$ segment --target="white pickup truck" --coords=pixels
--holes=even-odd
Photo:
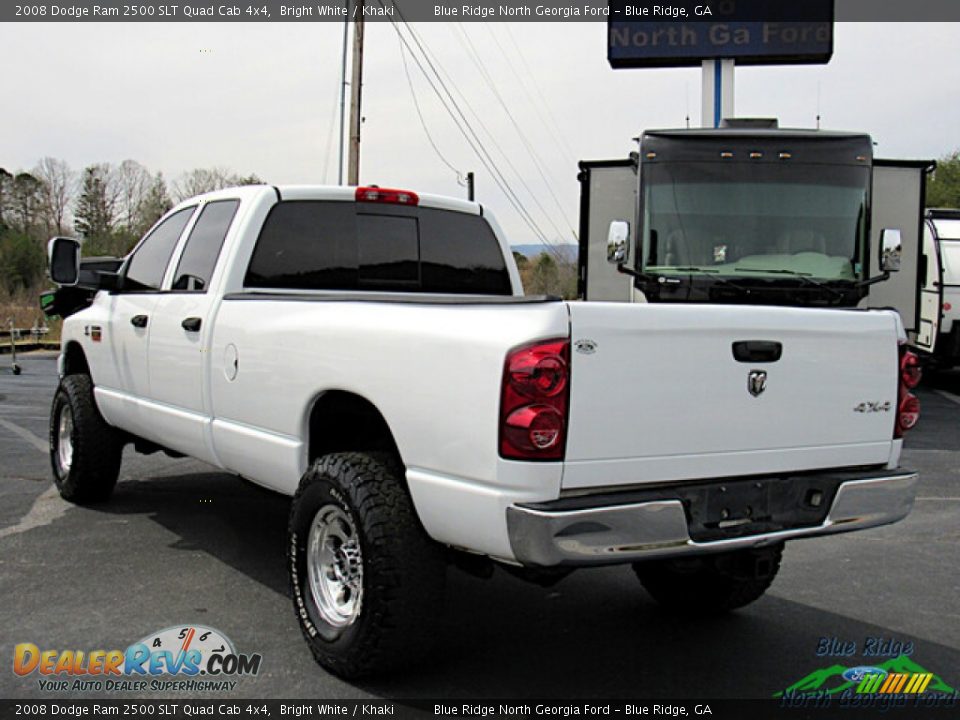
[[[482,575],[498,566],[539,583],[552,583],[576,567],[629,563],[656,601],[695,613],[737,608],[761,597],[777,573],[784,541],[882,525],[903,519],[912,507],[918,474],[898,467],[903,433],[917,421],[919,406],[909,390],[920,379],[895,312],[819,309],[576,302],[524,296],[509,246],[488,211],[478,204],[386,188],[255,187],[225,190],[184,201],[160,220],[124,261],[80,260],[78,242],[60,237],[50,243],[51,276],[61,287],[51,309],[66,318],[50,427],[52,470],[62,497],[75,502],[104,501],[116,485],[123,446],[188,455],[293,497],[289,526],[289,569],[296,616],[319,664],[339,675],[352,678],[407,661],[430,637],[428,625],[441,602],[448,563]]]

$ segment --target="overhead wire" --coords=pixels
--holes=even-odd
[[[403,66],[413,102],[416,112],[429,143],[437,156],[446,167],[453,171],[457,178],[459,183],[463,176],[460,170],[450,163],[440,150],[437,144],[434,140],[425,121],[414,87],[407,60],[406,53],[402,39],[398,36],[398,42]]]
[[[326,147],[326,151],[324,155],[323,170],[323,183],[329,183],[328,179],[333,140],[335,129],[337,125],[336,119],[339,100],[339,80],[338,78],[334,93],[335,101],[331,104],[332,110],[328,128]]]
[[[463,112],[437,68],[439,60],[435,62],[419,37],[407,21],[398,5],[394,1],[393,6],[407,31],[423,58],[423,63],[401,31],[399,22],[391,19],[391,23],[401,42],[406,48],[428,83],[483,166],[525,223],[543,244],[556,253],[551,242],[515,192]],[[383,0],[377,0],[382,7],[386,7]]]
[[[570,160],[576,162],[577,158],[575,153],[569,144],[558,123],[550,105],[543,95],[526,58],[520,46],[513,35],[508,23],[503,23],[504,30],[518,57],[522,66],[525,70],[530,79],[530,83],[535,93],[541,102],[551,123],[546,123],[547,127],[555,131],[556,138],[565,149]],[[493,34],[492,27],[488,25],[492,36]]]
[[[486,125],[483,120],[470,103],[468,99],[459,90],[446,70],[441,65],[441,70],[446,74],[465,105],[507,165],[510,170],[514,173],[522,186],[553,228],[558,237],[562,237],[564,233],[556,224],[549,213],[540,202],[536,194],[527,182],[523,173],[518,170],[511,159],[510,154],[506,152],[500,144],[495,135]]]
[[[431,57],[430,53],[411,25],[403,18],[401,10],[397,9],[406,29],[417,46],[440,86],[446,94],[456,114],[452,116],[458,127],[468,140],[472,137],[471,146],[500,189],[525,221],[543,243],[549,243],[549,239],[514,190],[460,107],[440,73],[439,67],[451,82],[456,87],[449,75],[443,68],[438,58]],[[469,106],[462,94],[458,92],[465,105]],[[421,70],[426,73],[422,65]]]
[[[506,115],[531,159],[547,191],[551,196],[562,218],[566,221],[572,236],[576,239],[576,232],[573,228],[564,208],[557,195],[544,169],[543,162],[533,145],[516,119],[514,114],[500,92],[486,65],[462,23],[458,22],[456,26],[464,39],[470,55],[484,80]],[[559,235],[563,235],[555,225],[555,229]]]

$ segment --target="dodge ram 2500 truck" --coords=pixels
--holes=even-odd
[[[189,455],[292,497],[288,542],[291,596],[304,636],[319,663],[340,676],[354,677],[406,661],[431,635],[427,628],[441,601],[448,563],[482,575],[496,566],[545,584],[578,567],[628,563],[657,602],[696,613],[738,608],[760,597],[778,572],[784,541],[878,526],[900,520],[911,510],[918,474],[898,467],[903,433],[917,421],[919,407],[909,390],[920,379],[896,313],[794,308],[594,303],[524,296],[509,247],[490,214],[479,204],[391,189],[257,186],[219,191],[182,202],[159,221],[124,260],[81,262],[76,240],[51,240],[51,275],[65,293],[52,304],[66,317],[49,433],[54,480],[64,498],[77,502],[104,501],[115,487],[124,446]]]

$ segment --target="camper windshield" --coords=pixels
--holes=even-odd
[[[650,163],[643,166],[642,247],[642,270],[652,273],[673,274],[702,273],[712,275],[765,277],[786,279],[792,276],[830,280],[855,280],[863,278],[865,224],[870,170],[865,167],[792,164],[787,160],[780,162],[731,162]]]
[[[943,266],[943,282],[948,285],[960,285],[960,240],[948,240],[941,238],[940,249]]]

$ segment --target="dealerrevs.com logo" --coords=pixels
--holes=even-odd
[[[238,684],[237,677],[257,675],[263,657],[259,654],[239,654],[229,639],[219,631],[201,624],[170,627],[148,635],[123,650],[71,650],[43,649],[30,642],[15,645],[13,666],[14,674],[23,677],[37,677],[39,690],[55,692],[90,691],[232,691]]]

